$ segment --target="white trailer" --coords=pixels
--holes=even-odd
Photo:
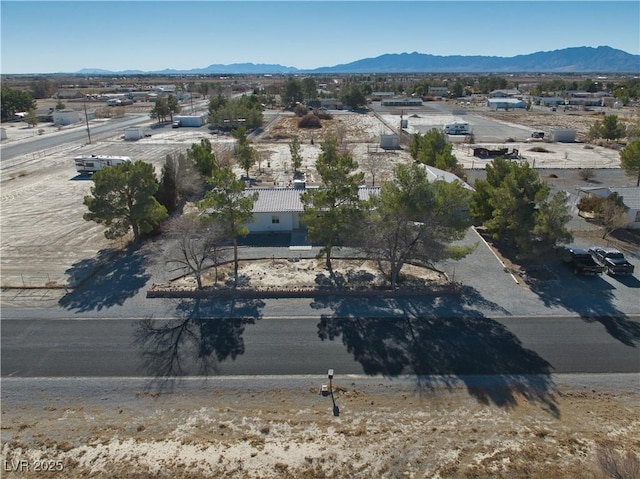
[[[468,123],[458,122],[453,122],[455,123],[445,124],[442,131],[446,134],[455,135],[465,135],[470,133],[470,128]]]
[[[177,126],[175,127],[199,127],[203,126],[206,122],[206,115],[187,115],[177,116],[173,115],[173,121]]]
[[[91,174],[104,168],[131,161],[130,157],[122,156],[94,155],[82,155],[74,158],[77,172],[81,174]]]

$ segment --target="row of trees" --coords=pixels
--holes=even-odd
[[[180,113],[181,107],[177,98],[172,95],[166,96],[158,96],[156,99],[155,104],[150,113],[151,118],[157,119],[159,123],[166,122],[168,116],[172,122],[173,120],[173,115]]]
[[[26,112],[35,110],[36,106],[36,101],[30,93],[24,90],[5,87],[1,87],[0,112],[0,117],[2,121],[6,121],[18,112]]]
[[[358,192],[364,176],[351,156],[340,151],[335,138],[328,138],[323,144],[316,165],[322,184],[318,189],[309,189],[300,197],[305,207],[302,219],[307,226],[309,239],[322,245],[321,254],[325,256],[325,265],[333,277],[332,253],[335,248],[344,245],[359,247],[378,263],[380,270],[388,275],[393,289],[397,286],[402,268],[409,261],[431,262],[447,257],[460,258],[472,250],[467,248],[452,248],[449,242],[461,238],[470,224],[468,213],[470,194],[460,183],[429,182],[424,168],[418,164],[400,165],[394,170],[394,178],[383,185],[379,195],[374,195],[368,200],[361,200]]]
[[[239,98],[235,99],[228,99],[220,94],[209,101],[209,123],[212,128],[224,130],[233,130],[243,125],[248,131],[254,129],[262,125],[263,121],[263,116],[262,109],[259,98],[253,95],[243,95]]]
[[[447,171],[455,172],[458,168],[457,160],[453,152],[453,148],[452,144],[448,142],[443,132],[437,129],[431,129],[423,135],[418,133],[413,135],[409,149],[411,157],[415,161]]]

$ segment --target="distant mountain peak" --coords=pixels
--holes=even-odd
[[[418,52],[390,53],[345,64],[304,70],[277,64],[236,63],[227,65],[219,64],[212,64],[206,67],[185,70],[171,69],[144,72],[135,70],[116,72],[95,68],[85,68],[76,73],[81,74],[243,74],[348,73],[501,73],[522,72],[545,73],[640,73],[640,55],[635,55],[607,46],[590,47],[582,46],[520,55],[509,57],[487,56],[464,56],[460,55],[440,56]]]

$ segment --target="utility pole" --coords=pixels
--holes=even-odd
[[[88,144],[91,144],[91,140],[89,124],[87,113],[86,103],[85,105],[84,103],[84,110],[85,116],[86,126],[88,137]]]

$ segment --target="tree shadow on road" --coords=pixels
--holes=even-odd
[[[519,397],[538,403],[553,416],[559,417],[555,386],[551,378],[552,366],[536,353],[523,347],[519,339],[500,323],[484,316],[458,296],[445,296],[434,298],[393,298],[372,300],[368,298],[316,298],[312,307],[332,309],[332,313],[322,315],[318,327],[318,335],[323,340],[335,340],[340,336],[347,349],[362,366],[366,374],[393,377],[404,375],[414,375],[420,392],[430,392],[442,386],[452,390],[464,385],[469,393],[482,404],[494,404],[507,410],[517,407]]]
[[[75,287],[59,300],[58,304],[65,309],[83,312],[102,309],[123,304],[127,299],[136,295],[140,289],[145,286],[150,277],[146,270],[148,263],[147,254],[141,246],[135,244],[122,251],[116,250],[111,248],[100,250],[95,258],[81,260],[69,268],[65,273],[70,277],[70,281]]]
[[[558,281],[544,282],[538,282],[530,285],[532,291],[537,294],[547,307],[561,307],[576,313],[584,320],[590,322],[596,321],[602,324],[610,335],[627,346],[635,347],[640,341],[640,323],[633,321],[623,312],[615,306],[615,288],[604,279],[598,276],[574,276],[566,269],[555,269],[558,276]]]
[[[229,299],[213,298],[203,299],[181,300],[176,307],[179,317],[171,320],[155,320],[151,318],[142,319],[137,325],[134,335],[134,345],[140,349],[141,361],[140,368],[155,379],[147,386],[151,389],[166,390],[171,389],[180,378],[192,375],[204,376],[217,375],[219,363],[243,355],[245,350],[242,336],[247,325],[253,324],[262,317],[263,301],[258,299]]]

